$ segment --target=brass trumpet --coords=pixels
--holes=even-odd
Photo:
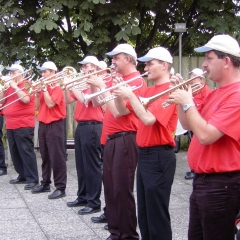
[[[32,95],[38,88],[42,88],[46,86],[47,85],[53,88],[57,86],[60,86],[61,88],[64,77],[69,76],[74,76],[78,73],[77,72],[73,67],[67,66],[63,68],[63,70],[53,75],[46,78],[41,77],[43,78],[38,79],[34,82],[32,84],[28,82],[25,82],[25,88],[29,94],[30,95]],[[55,85],[52,84],[56,82],[59,84]]]
[[[206,84],[206,80],[205,79],[203,83],[197,83],[191,84],[191,80],[192,81],[195,79],[200,77],[203,78],[202,75],[197,75],[181,83],[171,87],[168,89],[153,96],[148,98],[139,97],[140,102],[141,102],[145,109],[146,108],[147,108],[149,104],[153,102],[159,98],[167,94],[170,94],[176,90],[179,89],[187,90],[188,88],[189,83],[192,89],[193,96],[199,93],[201,90]],[[162,104],[162,107],[165,108],[172,104],[166,101],[165,100]],[[206,72],[202,73],[205,74],[206,74]]]
[[[80,91],[82,91],[89,88],[89,84],[87,84],[87,80],[92,76],[94,75],[98,75],[106,71],[110,72],[109,73],[101,75],[100,75],[105,82],[105,83],[110,81],[111,80],[111,76],[112,72],[111,68],[107,68],[105,69],[100,70],[84,75],[76,75],[76,77],[72,78],[67,78],[62,84],[62,89],[64,90],[67,86],[72,85],[70,88],[74,87]]]
[[[147,75],[149,73],[147,72],[146,72],[142,74],[138,76],[137,76],[125,81],[119,83],[108,88],[102,90],[98,92],[90,94],[86,94],[82,93],[83,95],[83,101],[86,107],[88,106],[89,101],[95,97],[99,97],[100,95],[104,93],[115,89],[122,86],[126,85],[131,82],[137,79]],[[98,101],[100,104],[105,103],[117,97],[115,96],[111,94],[111,95],[103,99],[99,99]],[[138,89],[139,88],[144,84],[142,83],[141,85],[137,86],[131,86],[131,89],[134,90]]]

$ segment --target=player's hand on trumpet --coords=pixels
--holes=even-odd
[[[112,94],[115,96],[123,98],[129,98],[134,94],[131,87],[130,86],[126,84],[127,85],[122,85],[113,90]],[[124,80],[120,77],[116,77],[113,81],[113,85],[116,85],[122,82]]]
[[[186,104],[194,103],[193,100],[192,93],[192,89],[190,85],[188,85],[188,88],[186,92],[186,90],[178,89],[169,94],[169,99],[165,101],[169,103],[174,103],[182,106]]]
[[[170,81],[172,86],[174,86],[183,82],[183,76],[182,78],[181,74],[177,73],[177,74],[171,76]]]
[[[98,87],[96,88],[103,89],[107,87],[103,79],[104,78],[100,78],[102,77],[95,75],[93,75],[89,77],[86,82],[88,84],[91,86]]]

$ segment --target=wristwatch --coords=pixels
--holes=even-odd
[[[195,106],[197,106],[193,103],[189,103],[191,104],[185,104],[183,107],[184,112],[186,112],[190,107]]]

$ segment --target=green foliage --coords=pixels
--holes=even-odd
[[[7,65],[18,60],[22,60],[24,67],[34,67],[47,59],[55,61],[59,68],[69,65],[77,67],[77,62],[87,54],[94,54],[100,59],[106,58],[105,52],[112,50],[119,42],[128,42],[135,46],[138,55],[144,54],[149,48],[160,45],[168,48],[173,55],[178,55],[178,46],[179,34],[174,32],[174,23],[185,22],[187,26],[187,32],[183,34],[182,40],[183,44],[183,55],[194,55],[193,48],[207,42],[214,34],[223,33],[228,33],[240,40],[240,1],[224,0],[146,0],[57,0],[0,0],[0,64]]]

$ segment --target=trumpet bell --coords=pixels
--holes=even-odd
[[[70,66],[67,66],[62,69],[62,71],[66,73],[68,75],[76,74],[77,73],[76,69]]]

